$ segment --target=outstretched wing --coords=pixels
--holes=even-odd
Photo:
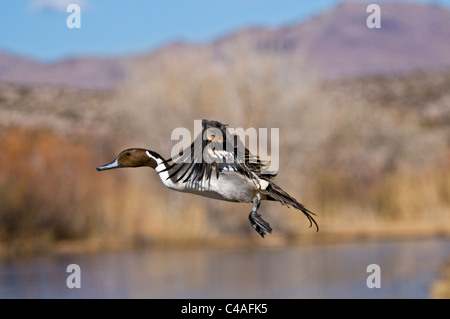
[[[253,155],[243,144],[237,135],[231,134],[227,131],[227,125],[216,121],[202,120],[202,132],[195,139],[188,149],[187,147],[179,156],[170,158],[166,161],[168,165],[166,170],[169,171],[169,177],[174,182],[201,181],[205,176],[208,181],[214,172],[218,179],[222,171],[235,171],[245,175],[251,178],[253,174],[261,175],[261,170],[266,164],[261,161],[258,156]]]

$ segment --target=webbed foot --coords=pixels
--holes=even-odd
[[[252,226],[264,239],[266,232],[271,233],[272,229],[269,224],[261,218],[261,215],[254,211],[252,211],[249,215],[249,219]]]

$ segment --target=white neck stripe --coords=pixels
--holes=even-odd
[[[148,157],[154,160],[157,164],[157,167],[156,165],[155,169],[159,175],[160,171],[166,168],[161,158],[157,158],[151,155],[151,153],[147,150],[146,149],[146,153]]]
[[[168,171],[165,171],[166,167],[166,166],[161,158],[157,158],[151,155],[151,154],[147,149],[146,153],[148,157],[154,160],[157,164],[156,168],[155,166],[155,171],[158,173],[161,180],[165,186],[170,188],[174,188],[173,182],[169,179],[169,175]]]

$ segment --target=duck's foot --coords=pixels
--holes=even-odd
[[[252,211],[249,215],[249,219],[253,228],[264,238],[264,236],[266,232],[271,233],[272,229],[269,224],[261,218],[261,215],[254,211]]]

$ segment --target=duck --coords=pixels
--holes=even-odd
[[[155,170],[164,186],[175,191],[194,194],[218,200],[243,203],[252,203],[253,205],[248,217],[254,230],[263,238],[268,233],[272,233],[272,229],[269,223],[264,220],[258,210],[263,200],[276,201],[288,207],[292,207],[302,212],[309,222],[310,229],[314,224],[317,232],[320,228],[314,218],[315,214],[273,182],[276,173],[267,170],[268,163],[262,160],[248,150],[236,134],[230,133],[227,128],[228,125],[221,122],[203,119],[202,124],[202,131],[190,145],[171,158],[165,159],[157,152],[143,148],[130,148],[123,150],[111,163],[96,167],[97,171],[102,171],[121,168],[149,167]]]

